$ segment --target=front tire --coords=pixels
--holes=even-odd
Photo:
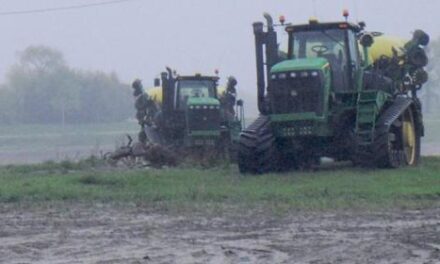
[[[240,135],[238,155],[238,164],[240,172],[246,174],[260,174],[275,171],[279,160],[277,153],[277,149],[275,139],[270,126],[270,119],[266,116],[261,116],[245,130]]]

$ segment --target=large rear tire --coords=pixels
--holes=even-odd
[[[270,126],[270,119],[266,116],[261,116],[245,130],[240,135],[238,154],[238,164],[240,172],[246,174],[260,174],[275,171],[279,160],[275,139]]]
[[[416,166],[420,163],[421,141],[421,135],[420,130],[417,126],[418,124],[415,119],[415,113],[409,109],[404,115],[403,126],[403,131],[405,154],[406,162],[408,166]]]
[[[384,126],[378,128],[373,147],[373,155],[376,165],[383,168],[396,168],[408,166],[417,166],[420,159],[420,141],[421,136],[414,118],[414,114],[411,107],[408,107],[388,128]]]
[[[411,106],[409,106],[390,124],[388,124],[387,120],[380,120],[383,122],[376,124],[374,142],[370,145],[358,145],[356,148],[356,154],[354,158],[355,165],[360,165],[364,167],[397,168],[408,166],[418,166],[420,159],[421,130],[418,126],[418,122],[415,118],[416,116]]]

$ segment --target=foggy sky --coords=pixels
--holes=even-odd
[[[58,12],[24,15],[0,16],[0,30],[3,40],[0,47],[0,82],[4,82],[4,77],[8,69],[17,59],[17,52],[31,45],[45,45],[59,49],[63,52],[69,65],[77,68],[117,73],[123,81],[128,82],[138,77],[144,80],[144,86],[152,85],[152,80],[167,65],[185,74],[198,72],[212,74],[215,69],[219,69],[221,78],[232,74],[237,77],[239,84],[239,94],[246,99],[247,110],[253,112],[255,108],[256,79],[255,74],[254,43],[251,25],[254,21],[262,20],[262,13],[268,11],[275,17],[285,15],[289,23],[306,23],[308,18],[315,15],[321,21],[342,20],[341,15],[343,8],[350,9],[352,21],[366,21],[368,30],[379,31],[409,38],[410,32],[417,28],[423,29],[436,39],[440,34],[440,23],[437,17],[440,10],[440,1],[430,0],[306,0],[139,0],[119,4]],[[0,0],[0,12],[56,7],[99,2],[103,0]]]

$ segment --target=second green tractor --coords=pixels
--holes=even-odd
[[[167,67],[167,71],[161,74],[161,78],[155,80],[155,87],[146,91],[147,97],[137,97],[138,119],[142,127],[140,142],[148,141],[168,148],[178,152],[184,149],[188,153],[195,153],[206,156],[212,153],[227,156],[232,160],[236,159],[238,139],[244,122],[243,100],[237,100],[235,87],[237,83],[234,77],[229,77],[226,88],[222,89],[218,84],[219,76],[208,76],[199,74],[182,76],[175,73]],[[143,98],[148,98],[143,104]]]

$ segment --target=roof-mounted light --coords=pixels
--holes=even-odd
[[[279,21],[281,25],[284,25],[286,20],[285,16],[283,15],[282,15],[279,17]]]
[[[348,20],[349,15],[349,11],[346,9],[343,10],[343,15],[346,21]]]
[[[309,20],[309,24],[318,24],[319,23],[317,18],[315,17],[310,17]]]

